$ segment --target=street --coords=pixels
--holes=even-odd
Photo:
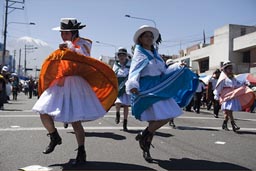
[[[139,144],[135,139],[136,134],[146,127],[147,123],[138,121],[130,114],[128,120],[128,132],[122,131],[122,121],[119,125],[115,124],[115,108],[112,107],[105,117],[95,121],[82,123],[86,131],[85,138],[85,144],[88,162],[84,165],[78,166],[72,166],[71,163],[75,159],[77,146],[75,136],[71,124],[66,130],[63,126],[63,123],[55,123],[62,139],[62,144],[55,147],[55,151],[50,154],[43,154],[42,152],[49,143],[50,138],[46,136],[47,132],[40,120],[39,115],[31,111],[32,106],[36,102],[37,96],[30,99],[22,93],[19,93],[17,102],[11,100],[4,106],[5,110],[0,111],[0,171],[15,171],[23,167],[34,165],[38,165],[51,168],[54,171],[89,170],[256,170],[256,156],[255,152],[256,138],[256,113],[236,112],[234,114],[237,125],[241,127],[237,134],[231,131],[223,131],[221,127],[223,120],[223,115],[220,111],[220,118],[214,118],[212,114],[212,110],[208,111],[203,108],[200,114],[192,112],[186,112],[180,117],[175,119],[176,129],[171,128],[168,124],[161,129],[157,131],[152,143],[155,148],[151,147],[151,154],[154,159],[154,163],[147,163],[143,158]],[[229,122],[228,127],[232,130]]]

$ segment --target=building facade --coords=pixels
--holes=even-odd
[[[190,65],[193,71],[199,74],[202,73],[211,74],[213,71],[222,66],[223,62],[227,61],[231,61],[234,65],[234,70],[236,74],[243,73],[252,73],[256,74],[256,26],[235,25],[233,24],[229,24],[215,30],[214,35],[210,39],[210,44],[197,44],[180,51],[180,57],[175,59],[175,61],[184,61]]]

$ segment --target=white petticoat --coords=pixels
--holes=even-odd
[[[152,121],[169,119],[174,118],[179,116],[183,113],[181,109],[178,105],[173,98],[169,98],[171,99],[163,100],[159,101],[155,103],[150,107],[144,111],[141,115],[141,121]]]
[[[129,106],[130,104],[131,106],[131,99],[130,95],[129,95],[125,93],[123,93],[123,95],[119,97],[118,96],[115,102],[115,105],[117,103],[121,103],[121,104]]]
[[[50,87],[44,91],[36,103],[31,110],[38,112],[40,114],[47,114],[53,117],[55,121],[64,122],[69,123],[77,121],[88,121],[95,120],[103,116],[107,113],[91,88],[88,82],[81,77],[77,76],[69,76],[65,77],[65,81],[63,86],[59,86],[55,83]]]

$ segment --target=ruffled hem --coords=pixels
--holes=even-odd
[[[47,114],[53,117],[55,121],[64,122],[89,121],[97,119],[104,116],[107,113],[103,107],[88,83],[82,77],[76,76],[69,76],[64,78],[64,86],[58,86],[56,81],[52,86],[45,90],[38,100],[34,106],[32,110],[37,112],[41,114]]]
[[[171,99],[163,100],[159,101],[155,103],[150,107],[145,110],[141,115],[140,121],[152,121],[169,119],[178,117],[179,116],[183,113],[181,109],[175,101],[174,99],[170,98]]]

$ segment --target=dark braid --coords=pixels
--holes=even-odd
[[[77,30],[75,31],[71,31],[72,35],[72,40],[73,40],[79,37],[79,31]]]

